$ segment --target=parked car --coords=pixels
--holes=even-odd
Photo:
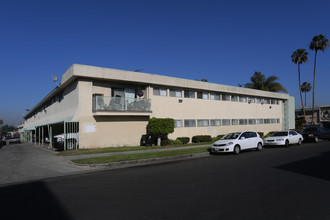
[[[319,126],[308,126],[302,131],[302,135],[303,135],[305,141],[313,141],[316,143],[321,139],[326,140],[324,139],[330,140],[330,130],[328,130]]]
[[[55,136],[54,135],[53,141],[53,145],[56,149],[60,150],[64,150],[64,140],[66,141],[67,149],[68,150],[78,149],[79,141],[79,133],[69,133],[65,135],[63,133]]]
[[[12,137],[8,138],[8,140],[9,144],[18,143],[20,143],[20,138],[18,137]]]
[[[253,131],[244,131],[242,132],[236,132],[230,133],[224,136],[213,144],[210,151],[211,154],[216,153],[232,152],[235,154],[239,154],[242,150],[253,149],[262,150],[263,145],[263,141],[262,139],[257,132]]]
[[[296,144],[300,145],[304,139],[303,136],[295,131],[294,131],[288,130],[290,131],[282,131],[274,132],[271,136],[264,139],[264,145],[272,145],[283,146],[287,147],[291,144]]]

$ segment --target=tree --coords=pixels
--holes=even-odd
[[[147,127],[147,133],[156,137],[157,137],[157,145],[160,146],[160,141],[162,136],[166,136],[167,135],[174,132],[174,128],[175,122],[174,124],[174,119],[170,118],[150,118]]]
[[[3,120],[1,118],[0,120],[0,125],[4,124],[3,123]]]
[[[311,91],[312,88],[310,83],[306,82],[303,82],[302,86],[301,84],[301,91],[305,93],[305,107],[307,104],[306,97],[306,93]]]
[[[306,50],[301,48],[293,52],[292,56],[291,57],[293,63],[298,64],[298,78],[299,88],[301,103],[304,116],[304,117],[306,121],[306,116],[304,106],[302,95],[300,71],[300,64],[305,63],[307,63],[308,59],[308,52],[304,51]]]
[[[279,79],[278,77],[273,75],[267,78],[260,72],[255,72],[253,76],[250,78],[251,82],[245,84],[245,88],[248,88],[261,90],[266,91],[277,92],[282,91],[287,93],[287,90],[278,82],[274,82]]]
[[[315,52],[314,61],[314,65],[313,82],[313,90],[312,107],[312,124],[314,124],[314,120],[315,102],[315,83],[316,65],[316,59],[318,50],[321,50],[323,53],[328,45],[328,39],[324,36],[321,34],[313,37],[312,41],[310,44],[310,50],[314,50]]]

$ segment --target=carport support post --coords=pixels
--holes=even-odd
[[[48,124],[48,129],[49,139],[50,143],[49,144],[49,148],[53,147],[52,146],[53,141],[52,140],[52,129],[51,125]]]
[[[39,137],[38,143],[40,146],[40,126],[38,129],[38,139]]]
[[[42,127],[42,139],[41,142],[43,146],[44,143],[44,127]]]
[[[66,142],[66,122],[64,122],[64,150],[68,150],[65,148],[67,147]]]

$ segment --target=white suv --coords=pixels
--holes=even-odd
[[[212,145],[210,153],[215,153],[232,152],[235,154],[239,154],[241,150],[253,149],[257,149],[258,151],[262,150],[263,145],[263,141],[262,139],[257,132],[253,131],[245,131],[241,132],[236,132],[230,133],[224,136],[219,140],[217,141]]]

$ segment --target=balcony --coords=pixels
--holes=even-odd
[[[133,98],[129,98],[115,97],[94,95],[92,105],[93,103],[93,114],[96,115],[139,115],[143,116],[146,115],[150,115],[151,111],[151,100],[149,99]],[[125,113],[127,114],[122,114]]]

